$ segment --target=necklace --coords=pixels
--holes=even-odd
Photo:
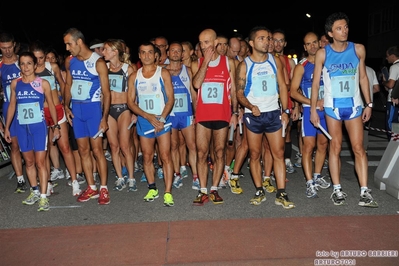
[[[111,62],[110,66],[111,64],[111,69],[117,69],[121,67],[122,63],[123,62],[119,62],[119,65],[118,66],[114,66]]]

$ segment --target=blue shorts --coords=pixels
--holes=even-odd
[[[9,132],[10,130],[10,136],[13,137],[17,136],[17,129],[18,121],[17,123],[16,115],[14,115],[13,119],[10,125]],[[4,125],[4,127],[6,122],[5,119],[7,118],[7,114],[9,103],[10,102],[4,102],[3,105],[3,111]]]
[[[318,133],[319,134],[323,134],[323,132],[318,128],[313,125],[310,120],[310,107],[303,107],[303,111],[302,128],[302,137],[316,137]],[[319,116],[320,124],[322,127],[328,131],[327,129],[324,111],[316,109]]]
[[[34,152],[41,151],[47,151],[48,133],[48,129],[46,123],[44,119],[42,122],[31,124],[27,124],[21,125],[18,123],[16,123],[17,135],[18,142],[21,152],[36,151]]]
[[[193,116],[185,116],[187,115],[181,116],[176,115],[174,116],[170,116],[170,120],[172,123],[172,128],[175,129],[180,130],[185,128],[193,124]]]
[[[155,138],[160,136],[166,133],[171,131],[171,126],[164,127],[164,129],[157,133],[152,132],[145,134],[148,131],[154,130],[154,128],[151,123],[147,120],[140,116],[139,115],[136,124],[136,129],[138,136],[149,138]],[[168,117],[164,120],[166,120],[165,125],[171,122],[170,117]]]
[[[101,102],[86,102],[82,103],[74,101],[72,105],[72,112],[74,116],[72,122],[75,138],[79,138],[92,137],[98,132],[100,123],[102,118],[102,113]]]
[[[247,128],[252,132],[257,134],[268,133],[272,133],[277,131],[282,127],[281,120],[281,112],[278,108],[278,110],[266,112],[261,113],[261,115],[257,117],[255,116],[251,113],[245,113],[244,116],[244,121]]]
[[[361,106],[356,106],[358,107],[337,108],[327,107],[324,108],[325,114],[326,115],[337,120],[342,120],[340,121],[348,120],[361,116],[363,110]]]

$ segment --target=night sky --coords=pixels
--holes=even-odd
[[[198,39],[198,35],[203,29],[212,28],[218,33],[230,37],[234,34],[233,29],[237,29],[239,34],[246,37],[251,28],[258,25],[263,25],[272,30],[280,28],[286,32],[287,46],[284,53],[296,52],[299,56],[303,50],[302,39],[305,33],[312,30],[319,34],[324,33],[324,23],[327,16],[334,12],[341,11],[346,13],[350,20],[350,27],[349,40],[365,44],[367,40],[367,14],[359,14],[359,10],[343,9],[327,10],[314,12],[315,7],[306,8],[298,4],[297,8],[293,6],[286,10],[268,8],[266,12],[253,11],[249,12],[242,11],[243,15],[239,15],[235,12],[224,11],[211,13],[206,13],[202,11],[187,11],[183,13],[177,9],[173,12],[168,13],[166,9],[160,9],[164,11],[155,16],[137,12],[133,15],[129,15],[115,12],[111,15],[104,15],[98,12],[93,12],[89,14],[80,15],[71,11],[67,12],[60,12],[51,18],[45,15],[50,13],[45,6],[42,14],[33,21],[28,18],[37,14],[33,13],[26,19],[24,15],[16,16],[12,13],[4,12],[0,18],[0,30],[12,32],[17,41],[28,43],[35,40],[39,40],[56,48],[61,55],[66,53],[62,35],[69,27],[76,27],[82,31],[88,44],[94,38],[105,40],[109,38],[117,38],[124,39],[130,48],[133,61],[137,60],[137,47],[143,42],[160,35],[164,36],[170,41],[190,41],[194,46]],[[305,13],[311,13],[312,19],[307,18]]]

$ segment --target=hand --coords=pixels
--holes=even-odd
[[[259,106],[254,105],[251,110],[253,115],[256,116],[260,116],[261,113],[258,107]]]

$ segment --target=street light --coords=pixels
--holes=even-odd
[[[314,23],[315,25],[313,17],[310,15],[312,14],[306,13],[306,17],[310,19],[312,24],[312,30],[313,32],[315,30],[315,26]]]

